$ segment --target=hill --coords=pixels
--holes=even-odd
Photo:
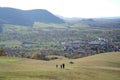
[[[78,59],[74,59],[60,58],[56,60],[48,61],[35,60],[29,59],[12,58],[4,57],[0,57],[0,80],[9,80],[7,79],[14,80],[119,80],[120,78],[120,57],[120,52],[115,53],[114,51],[113,53],[109,53],[101,54],[96,55],[83,58]],[[55,65],[58,64],[63,64],[61,63],[65,63],[65,69],[56,68]],[[70,61],[74,62],[74,64],[69,64]]]
[[[48,11],[43,9],[28,10],[23,10],[11,8],[5,7],[0,7],[0,24],[6,24],[4,23],[19,25],[27,25],[27,26],[31,25],[35,22],[39,22],[50,23],[63,23],[65,22],[61,19],[57,17]]]
[[[109,53],[104,53],[91,56],[86,57],[84,58],[76,59],[75,61],[79,63],[80,61],[81,64],[79,65],[86,66],[91,66],[94,67],[92,66],[96,67],[94,66],[99,67],[109,67],[120,68],[120,58],[119,60],[120,53],[118,52],[114,53],[116,52],[113,52]]]
[[[99,27],[103,28],[101,27],[106,28],[120,28],[120,18],[119,17],[117,18],[99,18],[87,19],[83,19],[79,22],[87,24],[92,27]]]

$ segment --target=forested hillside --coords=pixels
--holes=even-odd
[[[63,23],[65,22],[61,19],[57,17],[48,11],[46,10],[41,9],[31,10],[23,10],[11,8],[5,8],[7,7],[4,8],[0,7],[0,24],[6,24],[4,23],[10,24],[21,25],[32,26],[34,22],[38,22],[51,23]]]

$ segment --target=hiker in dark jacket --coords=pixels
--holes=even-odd
[[[65,64],[63,62],[62,66],[63,70],[65,68]]]

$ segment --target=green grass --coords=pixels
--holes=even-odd
[[[8,41],[1,41],[0,44],[5,44],[7,46],[5,47],[9,47],[12,48],[10,47],[20,46],[21,44],[21,42],[17,40],[10,40]]]
[[[24,60],[20,58],[14,58],[16,57],[12,58],[14,57],[0,57],[0,63],[4,63],[13,62]]]
[[[77,59],[69,59],[59,56],[48,56],[51,57],[59,57],[59,59],[50,61],[33,60],[31,59],[23,59],[19,60],[20,58],[17,59],[17,58],[0,57],[0,80],[119,80],[120,78],[120,52],[116,53],[112,52],[114,53],[110,53],[100,54],[83,58]],[[65,69],[56,68],[55,65],[57,64],[61,64],[63,63],[67,64],[66,65]],[[69,64],[70,61],[72,61],[75,63],[73,64]],[[4,61],[5,60],[8,62],[3,63]],[[9,59],[11,62],[12,63],[9,63]],[[11,60],[12,58],[12,61]]]
[[[66,26],[62,24],[58,24],[48,23],[49,24],[45,23],[35,22],[34,24],[34,28],[38,28],[39,29],[40,28],[45,29],[49,29],[53,28],[62,29],[60,28],[66,29]]]
[[[6,32],[23,32],[28,30],[29,29],[25,26],[13,25],[8,24],[4,24],[3,31]]]

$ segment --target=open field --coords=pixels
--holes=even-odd
[[[112,52],[114,53],[110,53],[100,54],[83,58],[77,59],[67,59],[63,57],[60,56],[59,59],[55,60],[47,61],[36,60],[20,58],[16,58],[0,57],[0,80],[120,80],[120,52],[115,52],[117,53]],[[65,69],[56,68],[55,64],[63,64],[61,63],[65,63]],[[70,61],[74,62],[74,64],[69,64]]]

